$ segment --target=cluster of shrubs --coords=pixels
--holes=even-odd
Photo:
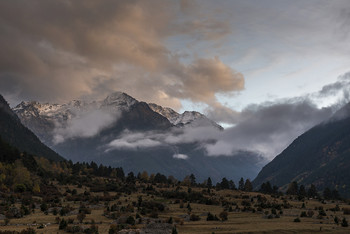
[[[79,225],[74,225],[72,219],[71,219],[67,221],[64,218],[59,221],[59,230],[63,230],[69,233],[81,233],[94,234],[98,234],[98,227],[97,225],[93,223],[87,228],[84,227]]]

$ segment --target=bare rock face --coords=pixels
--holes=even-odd
[[[212,126],[218,129],[223,130],[223,129],[220,125],[209,119],[204,115],[198,112],[194,111],[185,111],[184,113],[180,114],[175,111],[172,109],[167,107],[163,107],[153,103],[149,103],[151,104],[148,104],[152,110],[160,114],[165,117],[174,125],[178,127],[190,126],[191,127]]]

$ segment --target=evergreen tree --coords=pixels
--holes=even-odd
[[[332,198],[336,200],[339,200],[341,198],[338,191],[335,189],[332,191]]]
[[[177,182],[177,180],[174,176],[170,175],[169,175],[167,179],[169,185],[170,184],[176,184]]]
[[[229,184],[228,180],[224,177],[221,182],[220,185],[221,189],[229,189]]]
[[[131,173],[128,173],[128,175],[126,179],[126,182],[131,184],[135,184],[136,179],[133,172],[129,172]]]
[[[212,188],[212,181],[210,177],[208,177],[207,182],[207,186],[208,188]]]
[[[67,226],[68,225],[67,222],[68,221],[66,221],[63,219],[62,219],[59,224],[59,230],[64,230]]]
[[[263,193],[269,194],[273,193],[273,190],[271,186],[270,182],[265,182],[267,183],[263,183],[261,186],[259,191]]]
[[[248,179],[247,179],[244,186],[244,191],[249,192],[250,192],[254,189],[253,188],[251,181]]]
[[[159,173],[157,173],[154,178],[154,182],[157,183],[167,183],[167,179],[166,176]]]
[[[190,180],[191,186],[197,185],[196,184],[196,179],[194,175],[195,174],[191,174],[190,176]]]
[[[242,191],[244,191],[244,180],[242,177],[239,182],[239,186],[238,189]]]
[[[318,196],[318,194],[316,188],[314,184],[311,184],[310,188],[308,189],[307,196],[313,198]]]
[[[234,190],[236,190],[236,186],[233,180],[230,180],[229,183],[229,189]]]
[[[274,185],[272,189],[272,193],[274,194],[278,194],[278,187]]]
[[[97,172],[98,168],[98,166],[95,162],[91,161],[90,166],[93,170],[95,174]]]
[[[329,200],[327,199],[332,199],[332,192],[328,187],[324,189],[323,194],[324,199]]]
[[[294,182],[290,183],[286,192],[286,194],[291,195],[297,195],[299,190],[298,187],[298,185],[296,181],[292,181]]]
[[[172,230],[172,234],[178,234],[176,227],[174,226]]]
[[[348,227],[348,223],[345,217],[344,217],[341,224],[342,227]]]
[[[304,184],[303,186],[302,184],[299,188],[298,195],[304,197],[306,196],[306,192]]]

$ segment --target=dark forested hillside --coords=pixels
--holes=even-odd
[[[5,141],[12,145],[17,147],[21,151],[40,156],[45,157],[51,160],[64,160],[64,158],[59,155],[41,142],[29,129],[23,126],[16,114],[11,110],[8,104],[4,98],[0,94],[0,137]]]
[[[15,160],[20,158],[20,153],[18,150],[7,143],[0,138],[0,162],[2,162],[11,163],[15,161]]]
[[[253,183],[255,187],[260,186],[263,182],[268,181],[272,184],[286,187],[290,182],[295,181],[301,184],[307,185],[314,184],[320,191],[327,187],[338,190],[343,195],[350,196],[350,119],[349,114],[350,104],[347,104],[330,119],[326,122],[316,126],[300,136],[278,156],[263,168]]]

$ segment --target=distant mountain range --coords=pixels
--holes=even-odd
[[[34,155],[47,158],[51,160],[58,161],[64,160],[65,159],[52,150],[41,142],[35,134],[26,127],[22,125],[21,121],[17,116],[11,109],[5,99],[0,95],[0,136],[2,140],[17,148],[22,152],[26,152]]]
[[[157,173],[174,176],[180,179],[192,173],[196,175],[198,182],[211,177],[214,182],[224,177],[238,181],[240,177],[253,178],[258,174],[253,182],[254,188],[259,188],[261,184],[267,181],[284,189],[293,181],[306,186],[313,184],[321,191],[327,187],[338,190],[342,196],[350,197],[350,103],[345,106],[337,112],[328,120],[314,127],[300,136],[279,155],[269,163],[258,173],[265,161],[262,157],[253,152],[241,151],[229,156],[208,157],[203,145],[216,140],[202,136],[210,132],[221,133],[222,127],[199,112],[185,112],[180,114],[169,108],[138,101],[125,93],[117,92],[110,95],[101,101],[86,102],[77,100],[62,104],[43,104],[36,102],[23,102],[11,110],[7,102],[0,95],[0,136],[2,140],[16,147],[21,151],[55,160],[65,160],[60,155],[75,161],[92,161],[116,167],[123,167],[125,171]],[[46,146],[41,141],[50,146],[53,150]]]
[[[313,184],[321,191],[327,187],[338,190],[343,196],[350,197],[350,103],[349,103],[333,115],[329,120],[314,127],[300,136],[279,155],[264,167],[253,182],[255,187],[259,187],[263,182],[270,181],[271,184],[286,188],[291,181],[296,181],[300,184],[308,185]]]
[[[204,140],[193,140],[182,137],[185,133],[190,135],[196,133],[202,129],[210,129],[210,132],[219,132],[223,130],[221,126],[200,113],[193,111],[187,111],[181,114],[169,108],[164,107],[139,101],[125,93],[116,92],[99,101],[87,102],[77,100],[62,104],[55,104],[32,102],[22,102],[13,109],[24,125],[33,131],[43,142],[68,159],[75,161],[91,161],[117,167],[123,167],[125,171],[141,172],[145,170],[151,173],[159,172],[166,175],[172,175],[180,179],[192,173],[196,175],[198,181],[202,181],[210,176],[213,181],[218,181],[225,177],[229,179],[239,180],[240,177],[249,178],[254,178],[265,161],[260,155],[252,152],[240,151],[231,156],[208,157],[202,145]]]

